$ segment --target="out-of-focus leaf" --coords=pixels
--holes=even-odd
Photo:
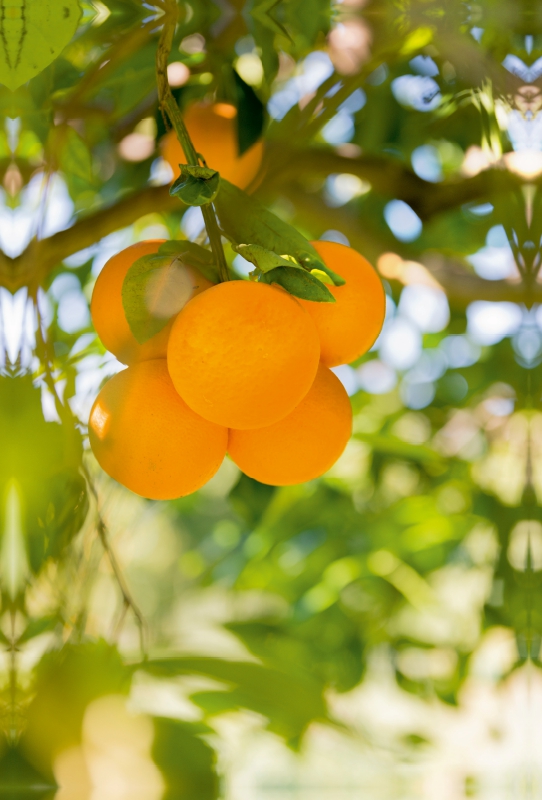
[[[92,172],[92,159],[88,147],[76,131],[71,126],[66,126],[62,131],[60,138],[61,142],[60,161],[60,166],[64,173],[70,177],[75,175],[90,183],[93,177]]]
[[[195,694],[192,699],[212,715],[227,710],[246,708],[266,716],[269,729],[282,736],[292,744],[298,744],[303,733],[311,721],[330,721],[323,693],[323,686],[308,673],[301,677],[257,664],[208,658],[188,658],[154,659],[144,663],[141,667],[155,676],[168,677],[185,674],[198,674],[214,678],[226,684],[224,692],[207,692]]]
[[[81,435],[77,429],[53,422],[46,422],[43,416],[40,391],[33,386],[30,376],[21,376],[16,378],[0,377],[0,437],[3,455],[0,461],[0,490],[4,496],[8,491],[18,508],[29,566],[33,572],[38,572],[49,555],[59,557],[70,540],[82,525],[88,506],[86,485],[79,471],[82,453]]]
[[[212,732],[208,727],[199,723],[189,723],[172,719],[154,718],[155,735],[152,752],[153,759],[160,770],[166,786],[163,800],[213,800],[218,796],[219,782],[216,770],[216,756],[212,748],[200,736]]]
[[[58,788],[54,780],[42,774],[28,762],[18,748],[8,747],[0,758],[0,797],[8,799],[15,798],[35,798],[35,800],[53,800]]]
[[[390,436],[385,436],[377,434],[355,433],[354,438],[367,443],[376,451],[381,453],[424,463],[431,462],[444,465],[446,460],[435,450],[425,445],[415,445]]]
[[[52,776],[54,757],[63,750],[75,745],[80,741],[83,716],[89,703],[99,697],[110,694],[124,694],[128,692],[132,671],[124,666],[116,649],[102,641],[75,646],[66,646],[63,650],[45,655],[38,666],[34,687],[34,696],[26,712],[27,724],[20,743],[22,752],[32,765],[46,776]]]
[[[264,106],[252,87],[246,83],[234,69],[233,76],[237,92],[237,123],[239,154],[242,155],[253,144],[260,139],[263,131],[264,121],[265,117]]]
[[[229,494],[229,499],[231,504],[234,509],[246,522],[251,527],[255,527],[260,520],[265,510],[268,506],[276,490],[276,487],[261,483],[241,473],[238,481]]]

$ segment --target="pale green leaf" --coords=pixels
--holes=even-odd
[[[71,126],[66,126],[62,142],[62,147],[60,155],[60,166],[64,173],[69,176],[75,175],[90,183],[93,179],[92,168],[92,159],[91,154],[86,144],[76,131]]]
[[[53,61],[57,58],[75,34],[81,14],[81,10],[77,0],[0,0],[0,79],[3,84],[13,91],[41,72]]]
[[[286,267],[280,266],[262,275],[260,281],[271,284],[275,283],[285,289],[291,294],[302,299],[318,302],[336,302],[334,297],[324,284],[316,277],[304,269],[297,269],[290,266]]]
[[[136,261],[129,269],[124,280],[122,290],[122,301],[127,321],[136,340],[142,344],[162,330],[171,318],[177,314],[192,297],[196,286],[193,274],[184,268],[181,258],[170,255],[158,255],[145,255]]]

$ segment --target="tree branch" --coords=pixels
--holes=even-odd
[[[471,302],[477,300],[523,302],[529,307],[536,302],[542,302],[542,285],[538,284],[528,291],[523,283],[512,283],[504,280],[488,281],[468,271],[460,262],[444,258],[439,254],[431,252],[421,257],[420,261],[425,265],[445,291],[451,305],[458,310],[463,309]],[[342,210],[328,207],[317,195],[309,195],[294,186],[289,186],[286,195],[295,206],[299,221],[316,230],[334,228],[341,230],[347,237],[352,247],[356,248],[375,263],[378,256],[389,249],[389,243],[381,240],[376,230],[362,226],[359,216]]]
[[[12,292],[24,286],[36,287],[42,283],[50,271],[63,260],[69,256],[100,241],[104,237],[131,224],[144,215],[155,212],[162,213],[180,208],[180,201],[169,194],[169,186],[163,187],[148,187],[137,193],[124,198],[112,207],[107,207],[81,218],[71,227],[39,241],[33,240],[22,254],[12,259],[4,254],[0,254],[0,283]]]
[[[369,154],[353,158],[344,157],[326,147],[317,147],[306,149],[289,148],[282,141],[280,145],[272,144],[267,145],[266,161],[273,164],[273,174],[265,177],[265,189],[275,191],[291,180],[292,176],[314,175],[325,176],[332,174],[351,173],[369,182],[377,193],[407,202],[425,222],[439,213],[457,208],[466,203],[487,200],[496,195],[518,190],[524,182],[517,176],[503,169],[495,168],[485,170],[474,177],[444,181],[440,183],[430,183],[420,178],[411,170],[396,160],[389,157]]]

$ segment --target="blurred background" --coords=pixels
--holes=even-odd
[[[240,152],[263,140],[263,164],[248,190],[307,237],[351,244],[376,266],[387,292],[387,319],[377,343],[359,362],[334,369],[350,395],[355,414],[353,436],[339,462],[321,479],[297,487],[273,488],[247,478],[229,460],[202,491],[175,502],[149,502],[120,487],[100,470],[87,447],[88,412],[101,384],[123,366],[103,349],[90,323],[89,304],[94,282],[108,258],[132,242],[155,237],[205,242],[202,214],[169,196],[173,170],[162,156],[165,125],[157,105],[155,58],[164,7],[135,0],[84,0],[65,4],[81,17],[54,59],[14,90],[0,86],[0,247],[2,507],[0,652],[0,796],[112,799],[248,800],[367,797],[385,800],[539,797],[542,765],[536,730],[541,711],[542,417],[540,410],[542,349],[540,177],[542,173],[542,17],[536,2],[343,0],[191,0],[181,3],[167,77],[182,111],[203,98],[236,106]],[[227,260],[241,278],[253,268],[225,244]],[[10,62],[11,32],[4,42],[2,58]],[[29,25],[40,23],[30,3]]]

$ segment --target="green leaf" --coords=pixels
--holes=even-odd
[[[264,106],[252,87],[245,82],[234,69],[233,76],[235,84],[237,96],[237,123],[239,155],[242,155],[246,151],[257,141],[261,138],[264,125]]]
[[[159,248],[158,253],[161,255],[174,255],[185,264],[193,267],[211,282],[218,283],[220,279],[217,266],[214,262],[212,252],[197,244],[186,240],[170,240],[163,243]]]
[[[81,14],[81,10],[77,0],[3,0],[0,22],[0,74],[2,83],[13,91],[44,70],[50,63],[56,59],[75,34]]]
[[[263,275],[260,279],[262,282],[270,284],[275,283],[279,285],[293,295],[303,299],[318,302],[335,302],[335,298],[323,283],[316,277],[305,270],[282,266],[271,270]]]
[[[70,126],[66,126],[62,134],[62,147],[60,157],[60,166],[63,172],[69,177],[75,175],[90,183],[93,179],[91,154],[86,144],[76,131]]]
[[[411,460],[423,463],[432,463],[445,465],[445,461],[440,453],[428,446],[413,444],[396,438],[389,435],[385,435],[368,433],[355,433],[352,437],[370,445],[373,450],[388,455],[403,459]]]
[[[346,284],[346,282],[343,278],[328,267],[323,263],[317,267],[312,269],[311,272],[314,272],[315,270],[324,272],[331,280],[331,283],[336,286],[341,286]],[[324,280],[325,284],[328,282]]]
[[[220,190],[215,201],[215,206],[222,228],[227,236],[236,243],[248,242],[262,247],[279,255],[287,253],[291,255],[306,269],[316,269],[327,270],[316,251],[309,241],[293,227],[276,216],[255,199],[223,178],[222,177]]]
[[[131,330],[137,341],[142,344],[162,330],[171,318],[177,314],[192,297],[194,285],[192,277],[183,268],[183,258],[172,255],[158,255],[146,255],[136,261],[129,269],[124,280],[122,291],[122,301],[126,317]]]
[[[226,683],[224,689],[216,692],[199,692],[192,695],[192,700],[212,715],[239,708],[246,708],[267,717],[269,729],[293,743],[297,743],[312,720],[329,721],[322,684],[308,673],[294,674],[250,662],[229,661],[217,658],[179,658],[150,660],[139,667],[159,677],[193,674],[203,675]]]
[[[280,266],[291,267],[299,269],[303,269],[293,258],[286,256],[281,256],[258,245],[248,244],[241,244],[237,245],[232,245],[232,249],[248,261],[252,263],[260,270],[265,273]]]
[[[332,280],[329,275],[325,272],[321,270],[317,269],[311,270],[311,274],[323,283],[327,285],[334,285]]]
[[[178,198],[187,205],[194,206],[201,206],[212,202],[215,198],[218,192],[220,185],[220,175],[216,170],[206,167],[187,165],[179,165],[181,170],[181,174],[173,184],[170,189],[170,194]]]
[[[162,800],[213,800],[218,796],[219,782],[216,770],[216,756],[213,750],[200,736],[212,733],[210,728],[204,724],[187,722],[166,718],[154,718],[155,735],[152,750],[152,756],[155,763],[160,770],[165,784],[165,793]]]

